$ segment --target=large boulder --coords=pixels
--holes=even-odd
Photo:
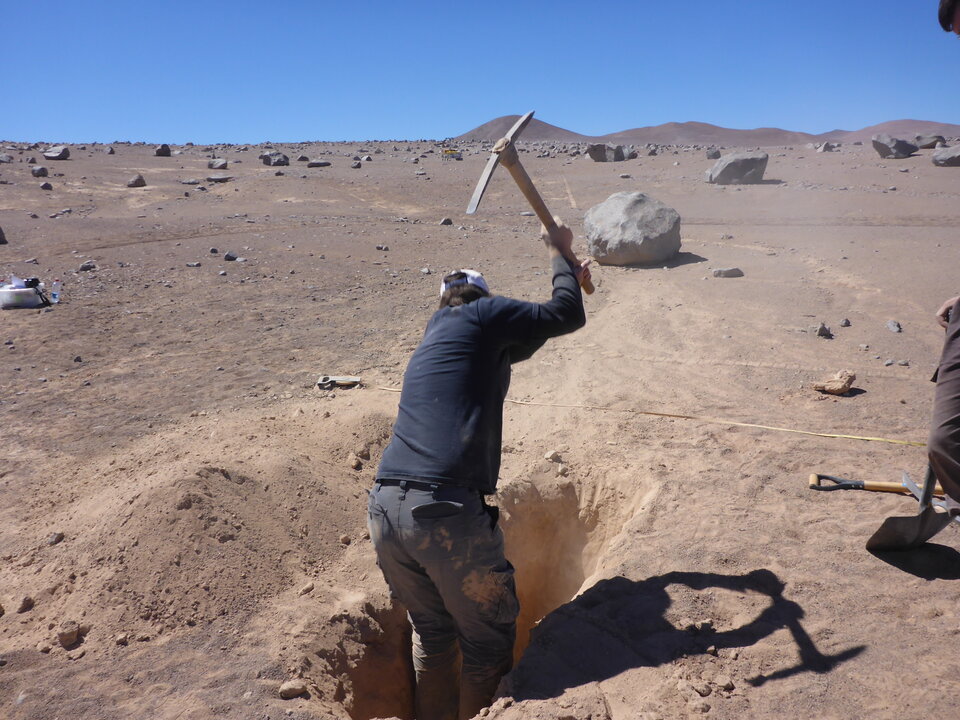
[[[931,149],[937,147],[938,144],[945,144],[945,138],[941,135],[925,134],[915,135],[914,144],[921,149]]]
[[[588,146],[586,152],[594,162],[617,162],[625,160],[624,148],[620,145],[598,144],[592,144]]]
[[[278,151],[274,151],[272,152],[267,152],[260,155],[260,157],[264,165],[271,166],[289,166],[289,157],[286,155]]]
[[[673,257],[681,248],[680,227],[680,217],[676,210],[640,192],[620,192],[612,195],[603,202],[589,209],[584,218],[584,229],[589,242],[589,252],[601,265],[645,265],[658,264]]]
[[[960,145],[950,147],[944,147],[936,150],[932,155],[932,160],[933,164],[942,167],[953,167],[960,166]]]
[[[724,185],[731,184],[753,184],[762,182],[769,157],[767,153],[760,151],[731,153],[720,158],[710,170],[706,171],[705,178],[707,182]]]
[[[65,146],[55,146],[49,148],[43,152],[44,159],[53,160],[65,160],[69,159],[70,153],[69,149]]]
[[[917,146],[904,140],[896,138],[886,134],[877,134],[871,138],[874,149],[877,151],[881,158],[898,159],[902,159],[910,156],[918,150]]]
[[[154,151],[155,156],[160,157],[171,157],[171,150],[168,144],[164,143],[156,147]]]

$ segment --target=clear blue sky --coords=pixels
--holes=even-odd
[[[960,41],[938,28],[935,0],[729,0],[544,2],[373,0],[166,0],[2,0],[0,139],[76,142],[126,140],[181,143],[442,138],[457,135],[498,116],[536,110],[538,119],[591,136],[672,121],[698,120],[736,129],[771,126],[817,133],[838,128],[852,130],[888,120],[907,118],[960,123]]]

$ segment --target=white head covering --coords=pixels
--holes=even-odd
[[[489,294],[489,288],[481,273],[471,269],[462,269],[449,272],[441,281],[440,297],[449,289],[460,285],[469,284],[477,286],[485,292]],[[454,279],[447,281],[446,278],[455,273],[463,273],[465,277]]]

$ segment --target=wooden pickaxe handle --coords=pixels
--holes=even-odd
[[[516,150],[512,143],[504,137],[494,146],[493,151],[500,155],[500,163],[506,166],[516,183],[548,233],[552,235],[556,232],[558,227],[551,213],[519,160]],[[584,279],[581,284],[584,291],[588,294],[592,294],[595,289],[590,279]],[[566,259],[575,266],[580,266],[580,261],[571,249],[565,255]]]

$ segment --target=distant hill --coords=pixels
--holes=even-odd
[[[551,141],[575,143],[580,142],[596,142],[591,137],[569,131],[533,118],[524,130],[521,136],[523,140],[532,141]],[[497,118],[453,139],[460,141],[495,141],[503,137],[520,117],[519,115],[511,115]]]
[[[910,140],[917,134],[938,134],[949,138],[960,137],[960,125],[918,120],[895,120],[853,131],[835,130],[817,135],[774,128],[732,129],[699,122],[672,122],[656,126],[636,128],[600,136],[588,136],[570,131],[533,118],[521,136],[523,140],[575,143],[585,142],[642,145],[648,143],[663,145],[711,145],[737,147],[794,145],[827,140],[838,142],[869,141],[871,135],[885,133]],[[495,141],[504,135],[520,116],[513,115],[497,118],[452,139],[456,141]]]

